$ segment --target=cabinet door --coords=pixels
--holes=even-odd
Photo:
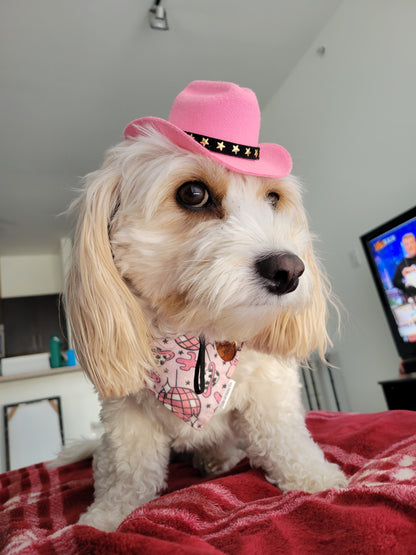
[[[49,341],[52,335],[57,334],[63,342],[62,348],[66,350],[67,346],[65,339],[67,335],[66,320],[62,302],[58,294],[29,297],[22,297],[2,299],[2,309],[5,338],[5,352],[8,357],[45,352],[49,351]]]

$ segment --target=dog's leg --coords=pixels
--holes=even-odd
[[[312,439],[305,425],[300,396],[300,390],[294,370],[289,378],[293,383],[286,384],[284,379],[278,382],[258,380],[250,383],[244,392],[245,404],[241,411],[241,420],[238,426],[248,439],[247,453],[252,466],[263,468],[268,480],[284,491],[296,489],[311,492],[319,491],[330,488],[346,487],[348,481],[337,465],[327,461],[318,445]]]
[[[116,401],[106,401],[103,405],[102,415],[105,431],[100,445],[94,456],[94,473],[95,501],[81,517],[79,523],[93,526],[101,530],[114,531],[125,517],[137,507],[156,497],[165,486],[169,456],[169,441],[163,431],[137,403],[134,398],[127,397]]]

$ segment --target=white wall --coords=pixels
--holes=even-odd
[[[61,255],[47,254],[43,255],[9,256],[0,257],[0,271],[1,297],[6,298],[52,294],[61,293],[63,286],[63,276],[62,259]]]
[[[305,202],[313,231],[320,236],[321,242],[318,246],[336,293],[346,307],[341,338],[335,338],[334,349],[344,375],[350,407],[354,411],[372,412],[387,409],[378,380],[397,378],[399,358],[389,331],[359,240],[359,236],[415,204],[416,196],[415,150],[416,146],[416,2],[412,0],[345,0],[263,113],[262,140],[283,143],[294,158],[294,171],[306,184]],[[320,57],[315,50],[324,44],[326,53]],[[353,257],[358,258],[359,266],[354,263]]]

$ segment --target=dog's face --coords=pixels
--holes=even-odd
[[[300,311],[314,291],[313,279],[305,260],[310,249],[310,239],[300,200],[298,186],[294,179],[270,179],[234,173],[207,157],[191,154],[162,139],[137,143],[137,162],[132,155],[124,167],[124,181],[120,184],[118,209],[113,216],[110,229],[110,237],[114,261],[120,273],[144,308],[154,327],[153,332],[160,336],[190,333],[217,340],[250,340],[274,320],[277,311],[290,306]]]
[[[152,337],[176,336],[182,334],[205,335],[208,340],[244,341],[261,350],[285,356],[305,357],[316,345],[323,349],[326,338],[325,321],[325,289],[313,254],[311,240],[297,182],[291,177],[281,179],[261,178],[232,172],[206,156],[188,153],[155,132],[121,144],[110,151],[103,168],[88,177],[85,191],[78,202],[80,213],[74,247],[74,259],[67,286],[67,305],[79,358],[103,396],[118,395],[137,390],[144,373],[137,370],[138,365],[149,367]]]

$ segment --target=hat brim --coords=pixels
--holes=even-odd
[[[154,128],[178,146],[190,152],[202,154],[216,160],[226,167],[237,172],[250,175],[279,178],[284,177],[290,174],[292,167],[292,160],[290,155],[285,148],[279,145],[271,143],[262,143],[258,145],[260,149],[260,158],[256,160],[252,160],[234,157],[224,154],[214,152],[206,149],[181,129],[169,122],[160,118],[152,117],[144,117],[135,120],[128,124],[123,132],[126,139],[132,139],[140,135],[146,134],[146,130],[150,127]]]

